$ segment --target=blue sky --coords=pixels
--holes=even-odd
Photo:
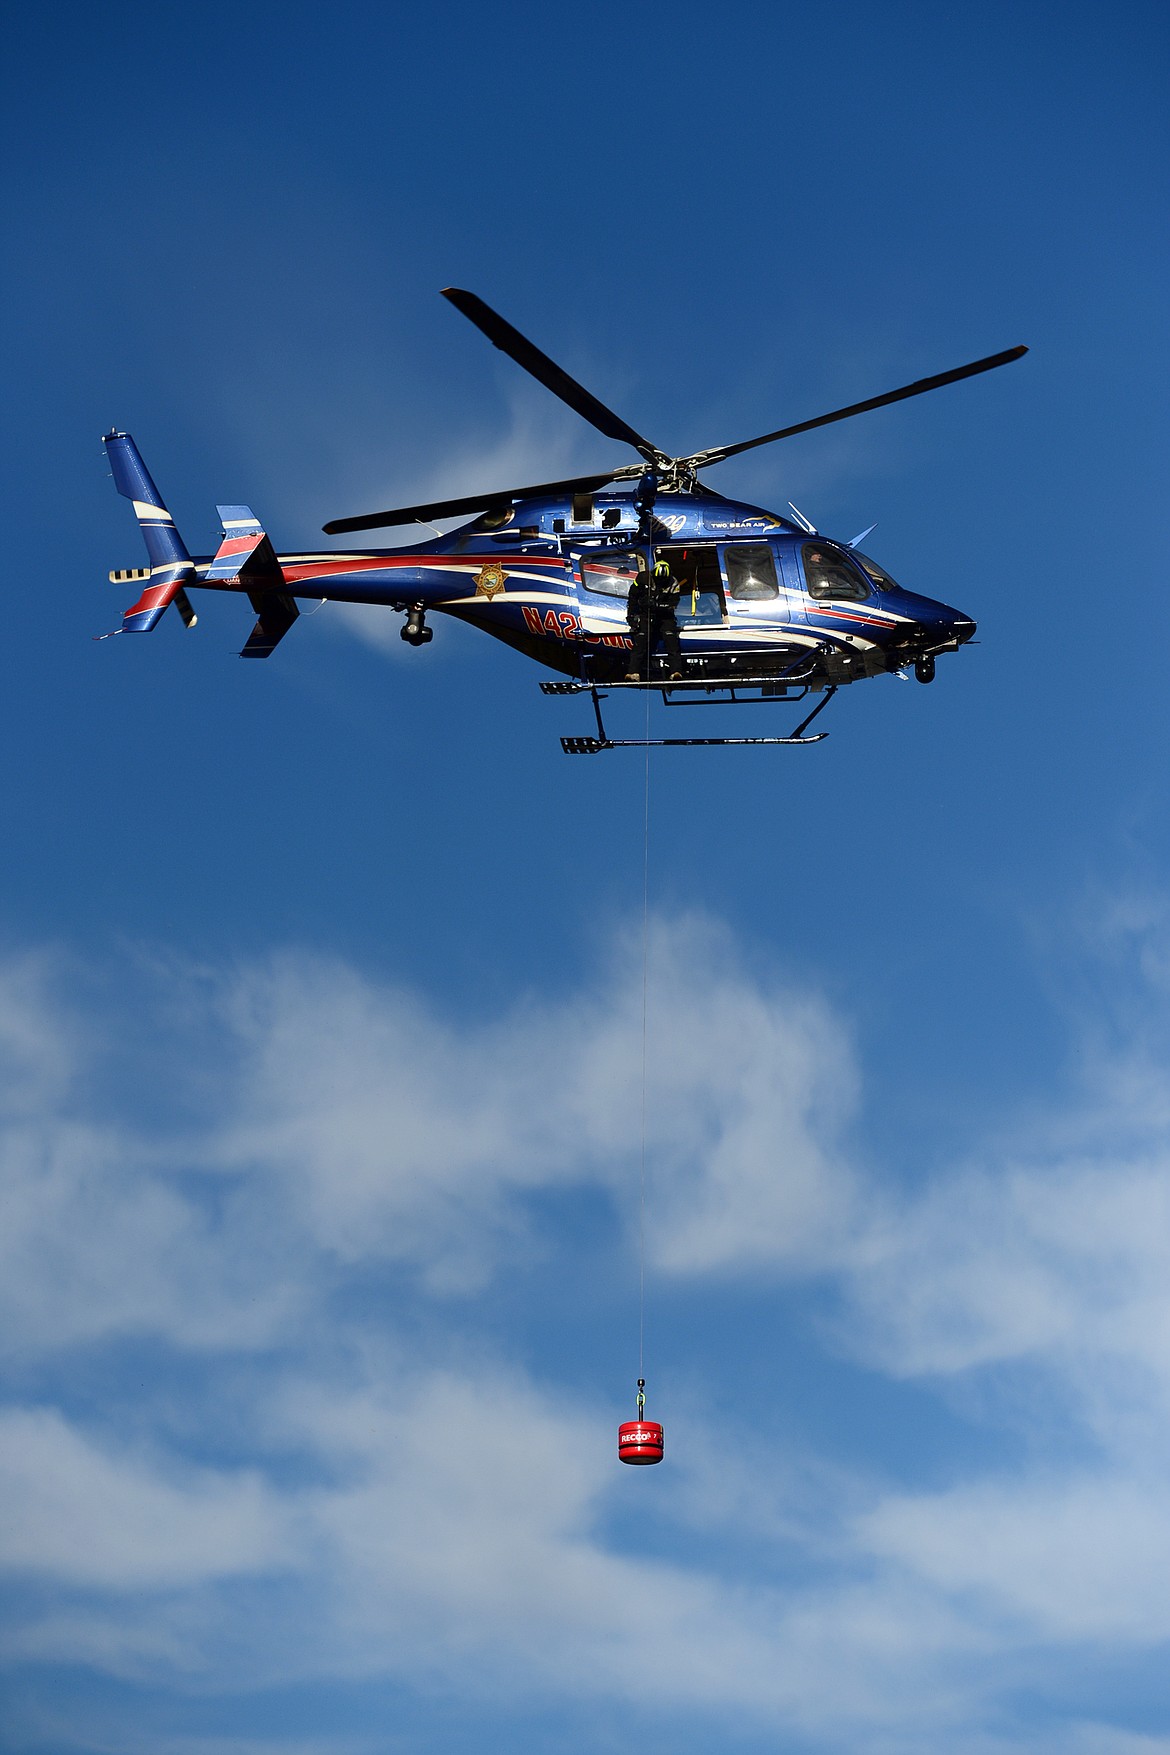
[[[1158,6],[699,6],[663,7],[56,9],[9,22],[4,97],[9,533],[0,963],[2,1650],[5,1755],[359,1755],[483,1749],[821,1755],[1166,1755],[1170,1539],[1170,857],[1165,623],[1167,22]],[[722,465],[718,486],[846,537],[878,520],[867,547],[903,583],[972,613],[981,632],[928,689],[885,678],[842,692],[815,749],[666,752],[652,764],[647,1377],[669,1444],[661,1470],[621,1470],[612,1451],[636,1376],[642,769],[637,759],[565,760],[582,709],[540,697],[535,666],[457,626],[410,652],[391,617],[322,609],[261,666],[233,661],[250,619],[226,598],[201,602],[199,628],[94,645],[128,601],[105,573],[143,558],[97,442],[112,423],[134,432],[192,550],[215,545],[215,502],[250,502],[282,549],[311,546],[329,516],[611,463],[613,447],[528,381],[436,296],[447,283],[473,288],[656,442],[678,453],[748,436],[1023,341],[1033,350],[1012,369]]]

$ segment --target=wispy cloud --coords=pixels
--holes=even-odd
[[[7,1523],[0,1537],[0,1565],[12,1572],[61,1577],[76,1585],[112,1589],[164,1587],[171,1591],[209,1578],[264,1570],[287,1550],[279,1518],[260,1479],[252,1473],[186,1468],[182,1485],[167,1480],[142,1457],[94,1443],[51,1408],[11,1408],[0,1414],[0,1476],[6,1504],[20,1507],[20,1521]]]
[[[570,411],[548,401],[536,401],[529,392],[516,391],[508,399],[506,416],[495,431],[486,433],[476,424],[472,437],[462,439],[439,457],[423,465],[412,451],[405,454],[384,438],[367,448],[355,443],[350,462],[350,480],[337,503],[356,513],[508,489],[604,467],[607,462],[628,461],[616,454],[621,448],[582,427]],[[409,651],[399,638],[400,620],[383,607],[331,604],[328,622],[397,657]],[[436,527],[416,523],[372,533],[369,540],[383,546],[408,546],[427,541],[439,530],[447,531],[465,520],[445,520]]]
[[[274,1686],[304,1676],[427,1687],[455,1672],[469,1696],[636,1700],[642,1710],[730,1713],[741,1734],[786,1734],[879,1755],[904,1750],[1155,1750],[1081,1708],[1094,1661],[1139,1662],[1170,1635],[1164,1604],[1170,1522],[1163,1509],[1170,1337],[1170,1145],[1158,1105],[1110,1151],[1101,1148],[1103,1097],[1150,1044],[1116,1046],[1091,1082],[1082,1146],[1068,1110],[1013,1141],[982,1142],[920,1194],[849,1156],[861,1080],[847,1029],[825,1004],[750,973],[725,930],[698,916],[654,923],[648,1108],[655,1272],[725,1301],[734,1285],[816,1282],[809,1331],[867,1373],[874,1396],[914,1379],[943,1432],[958,1420],[985,1437],[972,1453],[953,1438],[926,1484],[760,1430],[727,1458],[718,1414],[680,1393],[672,1420],[670,1467],[651,1476],[616,1470],[606,1409],[562,1395],[553,1411],[533,1373],[476,1330],[502,1273],[516,1290],[535,1234],[546,1252],[572,1247],[555,1203],[588,1188],[631,1227],[640,1101],[641,992],[625,948],[582,990],[510,1002],[494,1018],[455,1018],[339,963],[291,952],[244,968],[169,973],[156,1021],[214,1099],[154,1129],[86,1117],[87,1069],[101,1064],[101,1033],[56,995],[53,964],[24,961],[0,985],[7,1257],[2,1284],[11,1391],[0,1415],[0,1474],[11,1519],[0,1555],[17,1609],[11,1655],[205,1688]],[[1041,1678],[1052,1703],[1052,1741],[1017,1724],[1010,1701]],[[614,1537],[636,1505],[647,1515],[646,1540]]]
[[[378,990],[348,969],[295,957],[249,972],[230,992],[227,1010],[238,1045],[239,1104],[218,1148],[229,1163],[277,1171],[319,1238],[345,1256],[377,1254],[409,1261],[451,1283],[488,1265],[518,1218],[513,1201],[527,1190],[595,1184],[624,1200],[640,1126],[641,984],[629,974],[633,960],[620,950],[594,990],[553,1001],[530,1001],[478,1026],[440,1020],[411,995]],[[750,1261],[804,1264],[827,1249],[851,1205],[851,1181],[835,1159],[825,1114],[848,1112],[853,1078],[848,1044],[824,1006],[794,993],[768,994],[740,970],[727,936],[698,917],[662,926],[654,947],[648,1097],[654,1175],[661,1191],[652,1248],[659,1265],[677,1271],[741,1266]],[[721,1043],[720,1052],[696,1053],[698,1041]],[[556,1090],[556,1102],[532,1102],[539,1090]]]

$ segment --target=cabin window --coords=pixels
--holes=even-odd
[[[610,551],[581,557],[581,576],[583,588],[593,593],[615,598],[626,599],[637,575],[639,557],[636,553]]]
[[[802,548],[802,557],[807,588],[810,596],[819,600],[862,601],[870,595],[870,587],[864,575],[839,551],[817,542],[806,542]]]
[[[774,558],[771,549],[766,543],[729,545],[724,552],[729,591],[732,598],[740,601],[775,599],[780,595]]]

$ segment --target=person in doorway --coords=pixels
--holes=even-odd
[[[637,577],[630,590],[627,605],[627,620],[633,640],[633,650],[626,679],[630,681],[650,680],[652,656],[660,641],[663,647],[670,680],[680,680],[682,675],[682,659],[676,613],[682,587],[666,558],[659,558],[650,573],[645,557],[639,554]]]

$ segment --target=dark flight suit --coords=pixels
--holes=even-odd
[[[682,587],[665,562],[659,562],[648,584],[644,573],[640,573],[629,593],[627,609],[628,623],[634,643],[628,666],[628,676],[649,680],[651,659],[659,640],[664,647],[669,674],[681,676],[683,668],[676,612]]]

